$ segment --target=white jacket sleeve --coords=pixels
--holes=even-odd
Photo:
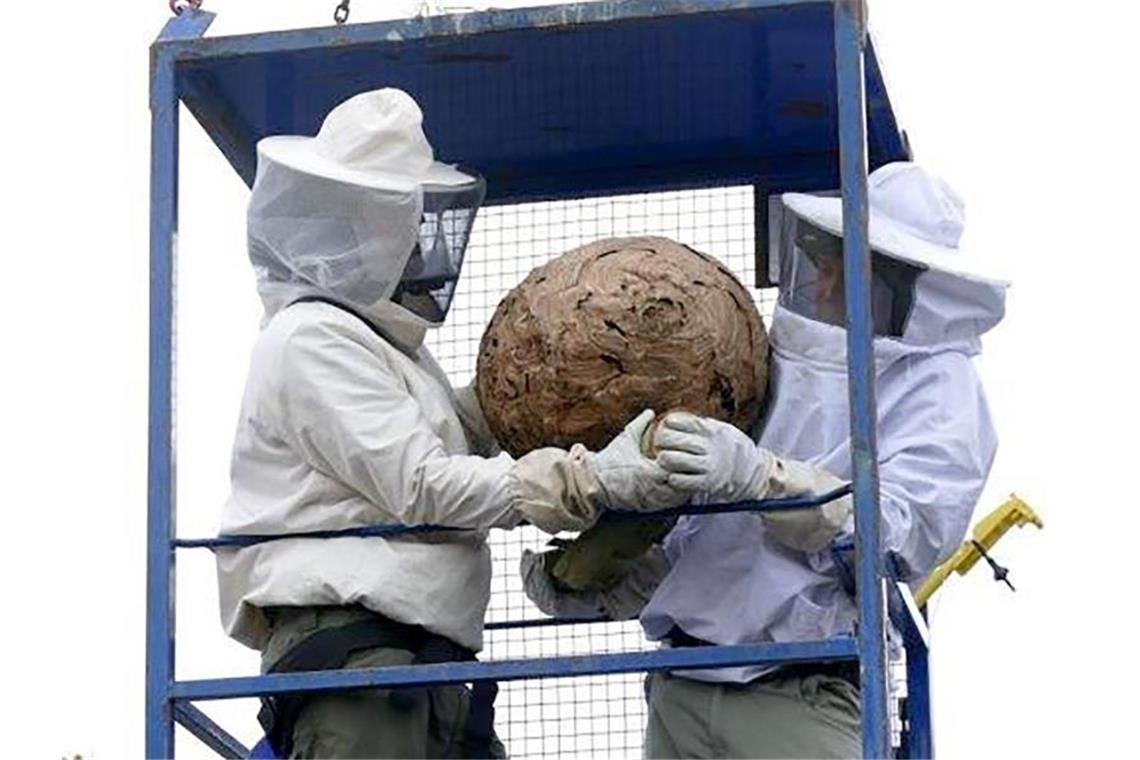
[[[296,327],[281,349],[277,369],[277,399],[280,434],[316,469],[350,486],[387,515],[406,525],[432,524],[460,528],[512,527],[520,521],[512,509],[507,477],[514,461],[506,454],[490,459],[478,456],[449,454],[431,427],[419,402],[410,395],[386,360],[361,342],[360,337],[334,323],[310,323]]]
[[[456,410],[467,435],[472,451],[478,454],[486,456],[496,456],[501,452],[501,448],[490,429],[481,408],[473,383],[455,390]]]
[[[895,554],[906,579],[922,578],[953,553],[965,538],[972,514],[983,489],[996,452],[997,439],[981,385],[968,358],[957,353],[931,359],[928,382],[919,385],[886,415],[880,435],[880,504],[884,550]]]

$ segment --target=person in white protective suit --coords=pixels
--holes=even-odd
[[[982,388],[970,359],[981,350],[980,336],[1002,320],[1007,283],[986,274],[979,262],[957,248],[964,224],[963,202],[946,184],[912,163],[894,163],[874,171],[869,177],[870,231],[882,542],[905,579],[917,583],[961,543],[995,455],[996,437]],[[604,594],[568,594],[554,587],[537,554],[524,558],[523,573],[530,596],[549,614],[639,616],[647,637],[674,646],[818,640],[852,632],[857,613],[830,546],[853,529],[851,499],[847,497],[818,508],[768,514],[738,513],[686,517],[619,585]],[[779,297],[772,323],[772,395],[757,444],[731,425],[682,413],[667,414],[656,433],[657,461],[673,474],[672,482],[714,503],[828,492],[851,477],[840,199],[786,193],[779,249]],[[852,666],[808,664],[652,674],[648,680],[647,757],[853,757],[860,754],[858,671]]]
[[[258,143],[258,173],[248,208],[248,247],[267,316],[252,356],[232,457],[232,491],[222,513],[223,534],[282,534],[349,529],[377,524],[442,526],[454,530],[385,537],[285,538],[216,553],[222,622],[230,637],[261,651],[264,671],[280,672],[472,659],[480,646],[492,572],[485,531],[529,522],[548,532],[585,529],[609,504],[648,509],[676,505],[686,497],[667,483],[668,473],[640,454],[639,441],[654,414],[645,411],[602,451],[542,449],[516,460],[498,450],[471,392],[454,390],[423,344],[426,330],[443,322],[456,288],[467,240],[485,189],[481,177],[435,161],[416,102],[401,90],[385,89],[357,95],[331,110],[316,137],[276,136]],[[425,690],[375,691],[265,700],[261,718],[278,756],[461,757],[502,753],[491,725],[491,689],[456,686]]]

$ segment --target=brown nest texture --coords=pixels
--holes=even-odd
[[[727,421],[748,432],[759,417],[767,379],[768,336],[750,295],[729,270],[712,258],[664,237],[609,238],[572,250],[533,271],[501,301],[482,339],[477,365],[477,392],[488,423],[504,449],[517,457],[542,446],[568,447],[576,442],[598,451],[645,407],[661,413],[678,408]]]

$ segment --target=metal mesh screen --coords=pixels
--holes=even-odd
[[[535,267],[572,248],[604,237],[646,234],[664,235],[720,259],[749,287],[755,281],[753,188],[744,186],[485,208],[477,219],[454,304],[446,325],[430,334],[430,348],[457,387],[473,381],[480,337],[502,297]],[[573,757],[640,758],[645,712],[641,673],[621,676],[525,681],[502,684],[496,707],[496,727],[512,757]],[[488,631],[485,659],[502,659],[626,651],[649,648],[636,622],[542,627]],[[542,618],[523,592],[517,566],[523,549],[540,550],[546,538],[534,528],[493,534],[494,575],[488,622]],[[765,319],[771,314],[775,294],[753,289],[754,297]]]

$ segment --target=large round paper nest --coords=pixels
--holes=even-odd
[[[712,258],[664,237],[608,238],[573,250],[534,270],[501,301],[482,339],[477,364],[476,390],[489,426],[504,449],[516,457],[540,447],[583,444],[595,451],[603,447],[640,411],[649,407],[662,414],[675,408],[714,417],[750,432],[759,415],[767,381],[768,337],[750,294],[728,269]]]

